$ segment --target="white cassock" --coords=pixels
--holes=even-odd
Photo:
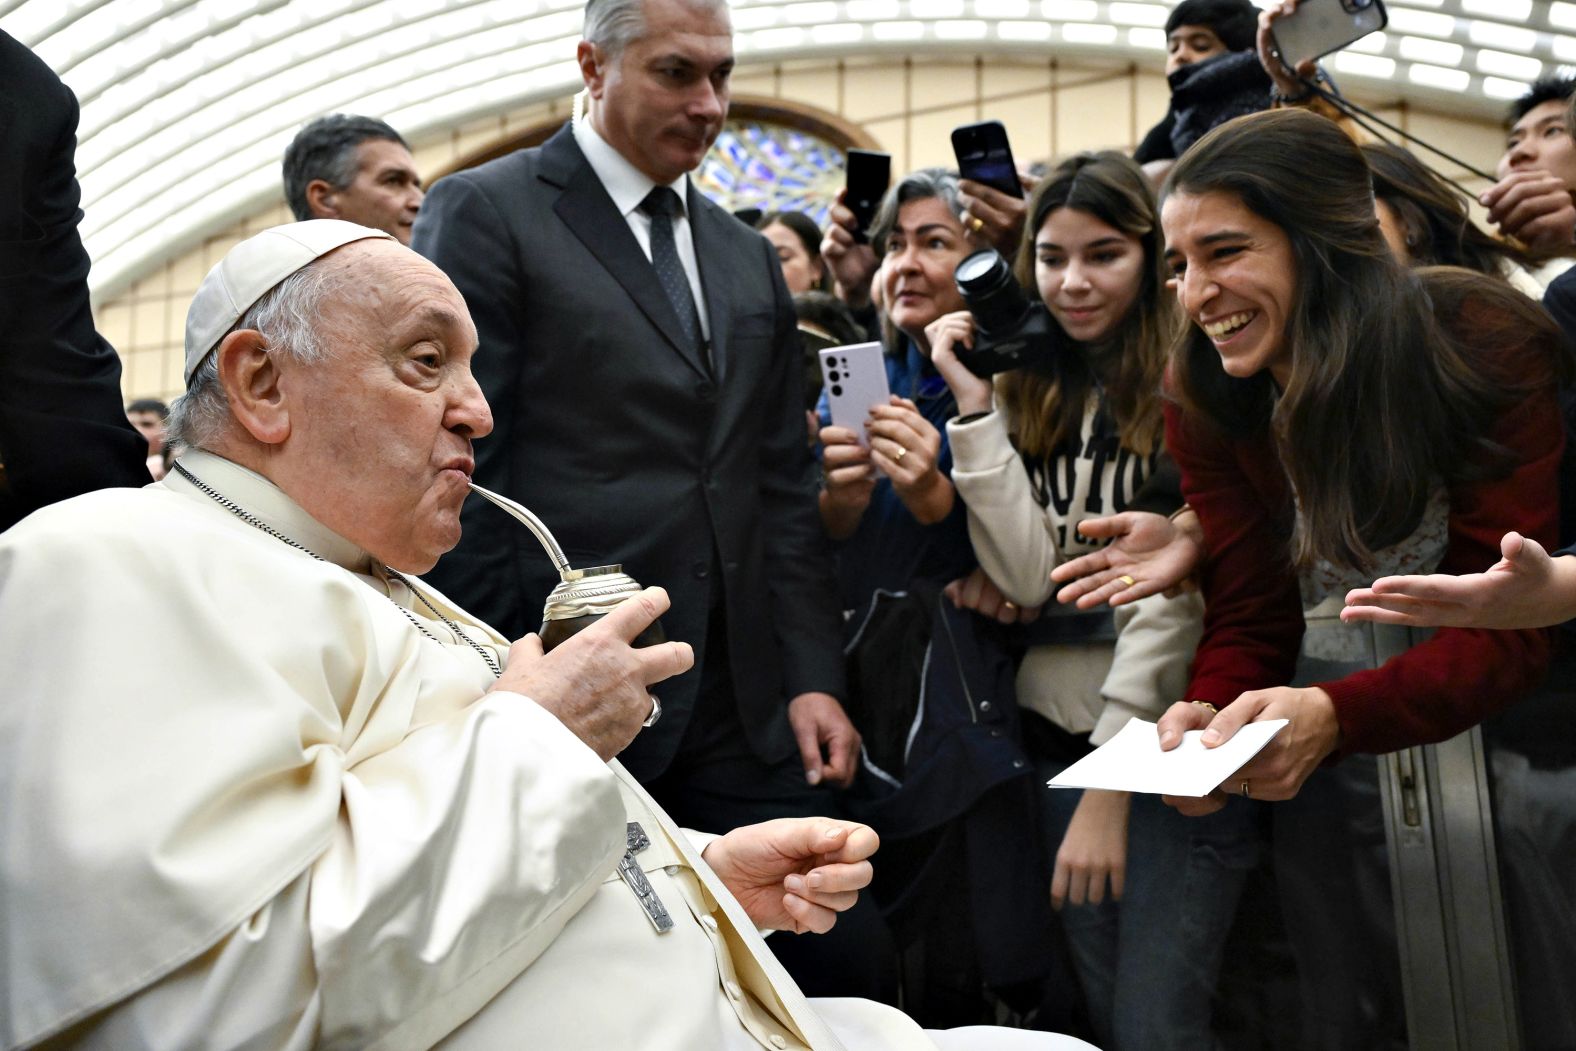
[[[864,1001],[806,1001],[689,842],[616,763],[606,764],[530,698],[498,690],[485,660],[354,545],[323,527],[264,478],[213,455],[190,453],[181,462],[208,485],[324,560],[319,561],[246,523],[175,474],[142,490],[106,490],[44,509],[0,537],[0,1046],[115,1048],[643,1048],[934,1048],[906,1015]],[[640,821],[653,843],[635,856],[677,924],[660,935],[616,872],[628,821]],[[509,642],[424,588],[439,609],[503,663]],[[400,605],[441,641],[422,636]]]

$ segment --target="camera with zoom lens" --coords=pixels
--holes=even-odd
[[[954,276],[957,287],[974,319],[975,331],[972,349],[959,349],[958,358],[975,375],[984,377],[1019,368],[1049,371],[1058,341],[1057,329],[1044,304],[1029,301],[1014,277],[1006,259],[996,250],[987,248],[972,253],[957,265]]]

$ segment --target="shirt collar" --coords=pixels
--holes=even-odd
[[[371,555],[354,543],[331,530],[314,518],[266,477],[220,456],[195,449],[184,453],[177,461],[211,489],[272,529],[326,561],[356,573],[370,574],[374,563]],[[160,484],[172,490],[213,505],[217,510],[221,506],[173,469]]]
[[[602,138],[587,117],[574,123],[572,127],[576,142],[622,216],[627,217],[634,211],[657,184]],[[688,174],[684,173],[667,185],[677,193],[683,209],[687,212],[687,186]]]

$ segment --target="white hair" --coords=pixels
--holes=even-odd
[[[317,330],[321,318],[321,306],[326,294],[336,288],[331,269],[320,265],[321,258],[287,276],[244,312],[229,332],[254,330],[262,334],[269,352],[303,365],[321,362],[328,354]],[[226,433],[234,418],[218,373],[218,353],[216,347],[193,374],[186,392],[171,405],[167,428],[166,442],[201,449],[208,449]]]

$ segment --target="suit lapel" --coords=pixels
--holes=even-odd
[[[576,144],[568,124],[544,145],[539,179],[562,190],[553,207],[557,215],[615,279],[675,351],[696,371],[708,375],[698,349],[690,345],[651,265],[628,226]]]
[[[734,297],[731,279],[732,268],[738,261],[730,259],[723,265],[727,253],[722,251],[724,231],[717,228],[718,222],[737,223],[738,219],[706,206],[706,201],[691,179],[688,183],[687,208],[703,294],[708,314],[713,373],[720,384],[728,367],[727,350],[729,343],[731,312],[728,308]]]

